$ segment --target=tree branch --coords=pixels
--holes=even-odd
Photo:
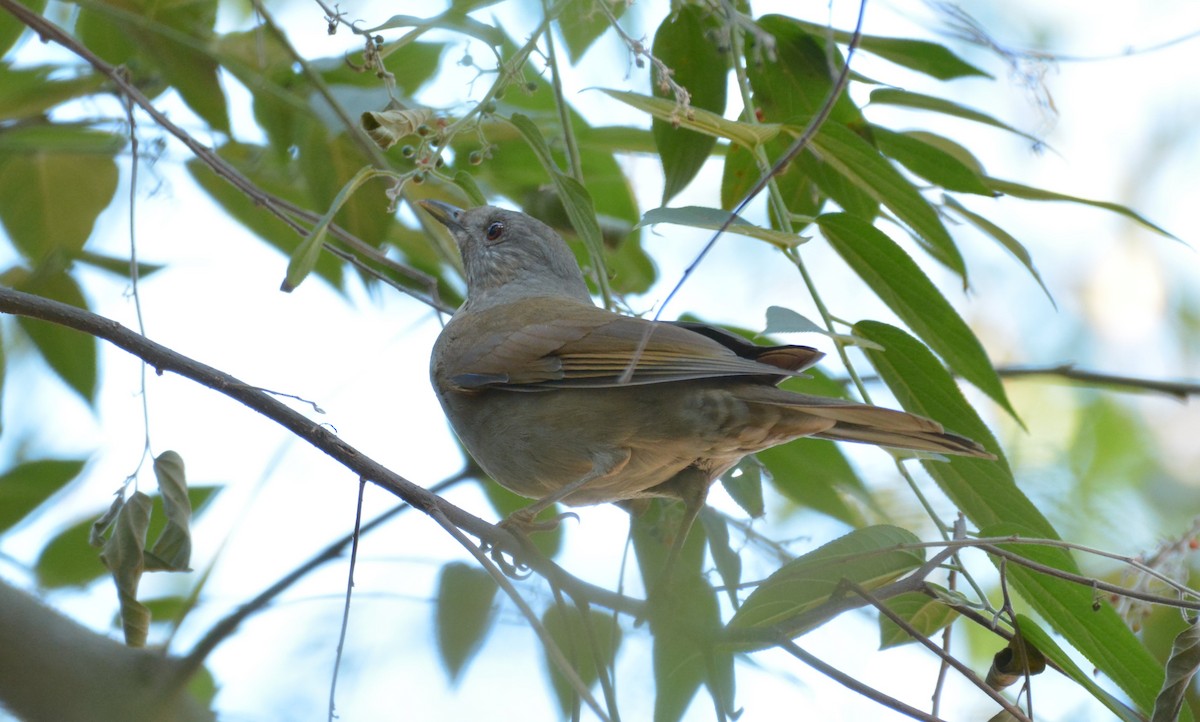
[[[601,606],[636,616],[644,613],[643,602],[585,582],[569,574],[549,559],[529,554],[517,538],[508,532],[475,516],[390,470],[362,453],[325,427],[278,401],[267,392],[146,338],[110,319],[73,306],[0,286],[0,312],[39,319],[74,329],[105,340],[150,364],[158,374],[172,372],[226,395],[276,422],[353,472],[354,478],[364,477],[428,515],[441,514],[457,527],[506,554],[574,595],[582,596]]]

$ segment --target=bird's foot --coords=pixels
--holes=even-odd
[[[517,541],[525,555],[540,554],[532,542],[529,535],[539,532],[552,531],[557,528],[565,518],[579,518],[574,512],[566,512],[541,520],[535,518],[543,509],[534,505],[513,512],[496,526],[512,535]],[[531,575],[530,567],[510,552],[507,557],[504,551],[492,545],[490,555],[493,561],[507,576],[517,579],[522,579]]]

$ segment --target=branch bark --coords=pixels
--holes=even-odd
[[[35,295],[0,286],[0,312],[39,319],[77,330],[107,341],[148,363],[159,374],[172,372],[219,392],[266,416],[352,471],[353,482],[363,477],[395,495],[427,515],[441,514],[454,525],[489,546],[500,550],[574,596],[580,596],[598,605],[636,616],[644,613],[643,602],[585,582],[569,574],[549,559],[529,554],[517,538],[508,532],[475,516],[390,470],[362,453],[321,424],[288,407],[263,390],[148,339],[112,320],[82,309]]]

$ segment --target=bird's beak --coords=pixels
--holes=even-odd
[[[464,211],[450,204],[436,200],[422,200],[417,203],[422,207],[439,222],[452,231],[461,228],[460,218]]]

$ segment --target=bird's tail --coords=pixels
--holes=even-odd
[[[824,420],[833,424],[810,435],[815,438],[864,443],[895,448],[990,459],[997,458],[974,440],[948,432],[936,421],[909,413],[843,400],[764,388],[763,398],[754,401],[789,408],[793,413]]]

